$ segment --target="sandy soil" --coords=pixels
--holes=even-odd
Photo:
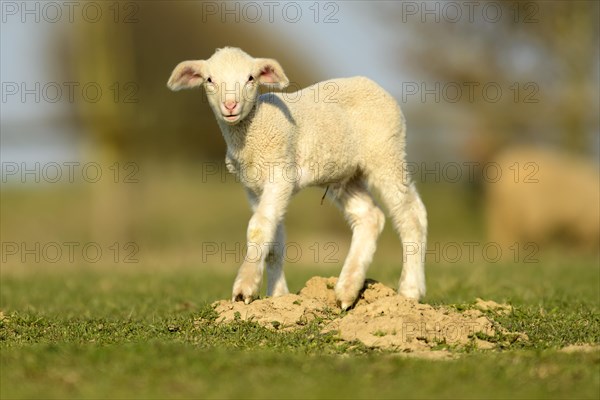
[[[363,291],[353,308],[345,313],[340,312],[335,300],[334,289],[337,278],[312,277],[299,293],[273,298],[259,299],[248,305],[239,302],[233,303],[228,300],[217,301],[213,305],[219,316],[218,320],[227,323],[237,318],[254,321],[269,328],[282,330],[297,329],[316,318],[320,320],[319,325],[323,332],[336,332],[340,339],[348,342],[359,341],[370,347],[393,350],[431,358],[447,358],[452,356],[446,351],[439,351],[440,344],[461,347],[469,345],[482,349],[491,349],[495,347],[495,338],[500,332],[491,319],[481,311],[492,310],[497,313],[510,312],[511,306],[477,299],[474,309],[461,312],[451,308],[441,307],[434,307],[398,296],[394,290],[378,282],[367,280]]]

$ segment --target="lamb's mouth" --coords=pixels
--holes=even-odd
[[[233,115],[223,115],[223,118],[229,122],[234,122],[238,120],[240,116],[240,114],[237,114]]]

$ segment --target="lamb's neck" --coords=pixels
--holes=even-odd
[[[219,120],[218,123],[230,154],[235,154],[242,152],[247,145],[248,140],[251,135],[251,129],[256,112],[256,105],[245,118],[236,125],[229,125]]]

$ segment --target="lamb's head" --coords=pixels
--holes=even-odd
[[[258,86],[262,84],[284,89],[289,82],[277,60],[261,58],[253,58],[238,48],[227,47],[216,51],[208,60],[200,60],[184,61],[178,64],[173,71],[167,85],[172,91],[204,86],[210,105],[218,119],[228,124],[233,125],[244,119],[255,105],[259,93]]]

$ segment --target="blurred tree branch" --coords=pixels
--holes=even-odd
[[[403,50],[409,53],[407,63],[424,74],[426,79],[444,83],[453,82],[463,86],[476,82],[482,85],[489,82],[498,83],[505,93],[498,103],[480,100],[470,101],[464,95],[459,102],[467,111],[479,133],[501,140],[515,141],[526,137],[535,141],[555,141],[572,152],[589,153],[590,133],[598,131],[598,77],[599,39],[598,2],[578,1],[538,1],[516,2],[492,2],[501,9],[502,17],[496,22],[487,21],[480,11],[487,2],[481,2],[471,22],[465,13],[457,23],[442,16],[437,24],[430,15],[425,23],[417,17],[407,21],[413,32],[411,46]],[[388,19],[388,23],[398,23],[398,13]],[[526,103],[527,95],[529,100],[539,99],[538,103]]]

